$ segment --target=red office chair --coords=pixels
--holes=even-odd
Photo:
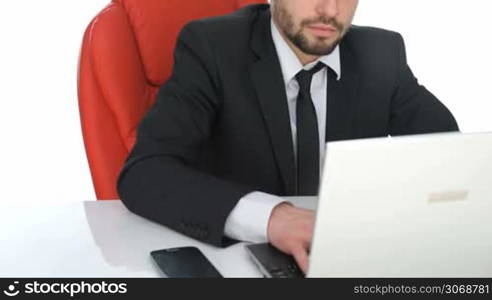
[[[158,88],[169,76],[172,69],[175,41],[182,26],[190,20],[229,13],[245,5],[255,3],[265,3],[267,0],[204,0],[194,1],[172,0],[114,0],[95,17],[89,25],[84,35],[79,64],[78,85],[79,106],[85,147],[96,193],[97,199],[118,199],[116,184],[118,174],[136,139],[136,126],[153,103]]]

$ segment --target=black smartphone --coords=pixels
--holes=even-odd
[[[221,278],[223,277],[218,271],[199,249],[195,247],[177,247],[179,248],[174,248],[151,251],[151,256],[162,272],[164,276],[171,278]]]

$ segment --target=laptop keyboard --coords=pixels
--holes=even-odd
[[[247,245],[246,247],[254,261],[265,276],[265,277],[276,278],[305,278],[304,273],[300,269],[292,256],[285,254],[267,243],[262,244],[257,244]]]
[[[303,278],[304,276],[302,272],[299,268],[295,262],[291,263],[290,263],[286,266],[284,268],[274,267],[268,271],[270,274],[272,278]]]

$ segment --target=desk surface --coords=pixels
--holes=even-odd
[[[196,246],[201,250],[225,277],[262,277],[244,249],[244,243],[240,243],[227,248],[217,248],[197,241],[133,214],[126,209],[120,201],[88,201],[73,204],[39,203],[30,205],[5,202],[0,202],[0,240],[2,244],[0,251],[0,277],[160,277],[159,272],[150,258],[150,251],[159,249],[184,246]],[[301,207],[314,208],[317,200],[311,197],[289,198],[290,201]]]

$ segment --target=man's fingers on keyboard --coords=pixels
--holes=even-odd
[[[297,249],[296,249],[291,253],[302,271],[306,274],[308,266],[308,257],[306,249],[305,249],[301,247]]]

